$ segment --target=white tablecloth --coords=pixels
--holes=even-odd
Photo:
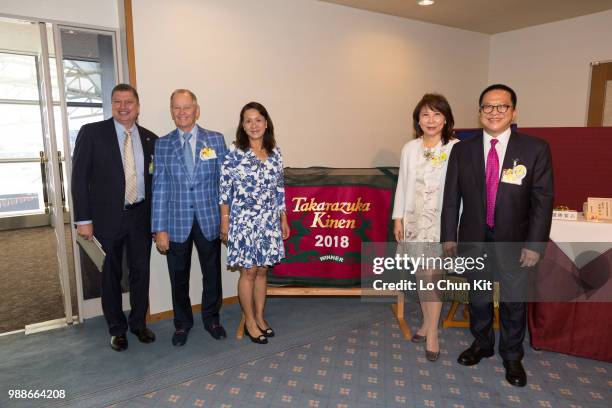
[[[587,222],[581,217],[576,221],[553,220],[550,234],[550,238],[575,264],[579,268],[581,268],[605,252],[612,248],[612,222]]]

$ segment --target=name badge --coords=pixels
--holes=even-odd
[[[525,177],[527,173],[527,168],[523,165],[517,165],[518,160],[514,160],[513,169],[502,169],[502,175],[501,182],[517,185],[522,185],[522,181]]]
[[[217,158],[217,157],[216,153],[214,149],[210,147],[203,147],[200,152],[200,159],[204,161]]]

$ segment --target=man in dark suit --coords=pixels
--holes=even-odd
[[[172,338],[172,345],[183,346],[194,323],[189,289],[192,249],[195,243],[203,278],[203,289],[201,301],[201,315],[205,329],[216,339],[226,338],[226,332],[220,323],[219,314],[222,302],[222,291],[220,257],[221,250],[220,231],[219,192],[220,167],[228,151],[222,134],[202,128],[196,123],[201,112],[195,94],[188,89],[176,89],[170,97],[171,114],[177,128],[157,141],[153,189],[153,206],[152,229],[156,236],[155,241],[159,251],[167,254],[167,259],[172,291],[175,332]]]
[[[457,144],[450,155],[445,185],[441,224],[441,238],[446,254],[456,255],[458,242],[475,243],[489,243],[487,252],[486,271],[500,281],[501,301],[499,306],[500,322],[500,334],[499,351],[504,363],[507,381],[516,386],[525,386],[526,375],[521,362],[524,353],[523,348],[526,326],[526,304],[520,299],[522,294],[517,292],[526,286],[531,270],[539,261],[542,244],[549,239],[553,205],[553,180],[551,156],[548,144],[543,140],[512,131],[511,124],[516,116],[516,93],[508,86],[497,84],[488,87],[482,92],[479,101],[480,121],[483,127],[483,133]],[[474,290],[470,292],[470,330],[475,339],[471,346],[459,356],[458,363],[468,366],[479,363],[482,358],[493,356],[495,340],[493,325],[494,310],[490,293],[484,297]],[[461,203],[462,211],[459,219]],[[474,274],[472,278],[481,276]]]
[[[128,344],[126,333],[128,328],[144,343],[152,343],[155,339],[154,333],[146,327],[146,316],[148,305],[150,270],[150,253],[152,242],[150,230],[151,206],[152,159],[157,136],[148,130],[136,124],[139,113],[139,100],[137,91],[131,85],[119,84],[112,90],[112,118],[104,121],[87,124],[80,129],[73,152],[72,189],[74,218],[79,236],[91,240],[95,234],[106,254],[101,276],[102,284],[101,296],[103,312],[109,328],[112,349],[118,351],[127,350]],[[121,287],[123,247],[127,246],[127,263],[129,270],[129,284],[131,310],[127,321],[122,308],[122,291]]]

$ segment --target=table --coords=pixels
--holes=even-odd
[[[612,222],[593,223],[581,218],[577,221],[553,220],[550,236],[551,240],[546,250],[539,269],[539,285],[548,289],[543,298],[551,301],[529,303],[529,326],[532,348],[547,350],[606,361],[612,361],[612,280],[609,273],[612,265]],[[567,301],[558,301],[562,296]]]

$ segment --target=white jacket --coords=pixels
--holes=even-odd
[[[418,161],[418,156],[422,150],[420,148],[422,142],[422,138],[416,138],[406,143],[402,149],[400,162],[399,175],[395,194],[395,198],[392,219],[400,219],[404,218],[404,214],[415,210],[416,169]],[[441,153],[445,152],[447,157],[442,166],[440,183],[441,187],[438,200],[438,210],[441,211],[444,192],[444,188],[448,159],[453,146],[460,140],[454,139],[441,146]]]

